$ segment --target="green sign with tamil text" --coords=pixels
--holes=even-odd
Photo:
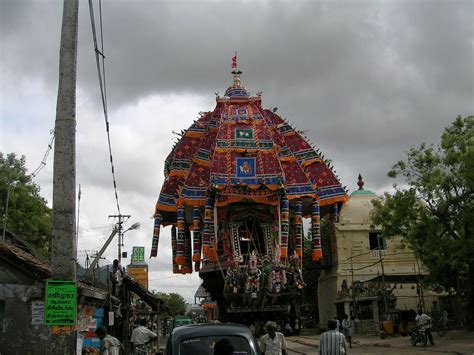
[[[144,247],[133,247],[132,257],[132,261],[144,261]]]
[[[45,307],[45,321],[46,325],[75,325],[77,316],[77,286],[75,281],[47,280],[46,286]]]

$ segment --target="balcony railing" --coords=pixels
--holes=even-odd
[[[373,249],[375,250],[371,250],[372,254],[372,258],[376,258],[379,259],[380,257],[384,258],[385,256],[385,250],[383,249],[379,250],[377,249]]]

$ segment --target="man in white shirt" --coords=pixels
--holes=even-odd
[[[433,339],[431,331],[431,317],[422,312],[421,308],[418,312],[418,314],[415,319],[419,327],[423,327],[425,330],[431,345],[435,345]]]
[[[146,327],[147,321],[145,317],[140,320],[140,326],[139,326],[133,330],[131,338],[132,350],[134,354],[148,354],[148,343],[149,343],[157,338],[157,334],[153,332]]]
[[[119,355],[120,353],[121,345],[120,341],[116,338],[112,336],[107,333],[107,328],[103,326],[101,326],[95,332],[97,336],[101,341],[100,351],[100,355]]]
[[[284,335],[280,332],[276,331],[277,327],[276,323],[271,321],[267,321],[266,326],[267,334],[263,335],[261,339],[261,343],[260,347],[262,354],[267,355],[287,355],[287,344]]]

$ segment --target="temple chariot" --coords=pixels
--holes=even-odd
[[[338,207],[347,199],[346,192],[323,155],[311,145],[305,136],[272,110],[262,108],[262,94],[252,96],[241,83],[241,73],[233,60],[233,84],[227,88],[223,97],[217,96],[215,109],[208,112],[202,112],[189,128],[183,131],[166,159],[164,171],[165,179],[155,209],[154,229],[151,257],[157,256],[160,230],[160,226],[171,226],[173,273],[183,274],[199,272],[203,286],[217,304],[221,320],[251,323],[258,319],[284,317],[299,318],[300,291],[306,286],[302,274],[303,247],[305,238],[310,240],[311,261],[316,264],[321,263],[323,256],[320,231],[320,216],[330,212],[336,215]],[[303,218],[310,218],[308,232],[304,231]]]

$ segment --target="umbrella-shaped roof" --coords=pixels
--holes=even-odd
[[[203,113],[187,130],[182,130],[180,138],[165,161],[165,180],[156,207],[156,213],[161,213],[163,225],[176,223],[177,206],[205,206],[206,198],[210,192],[215,192],[216,206],[225,206],[239,202],[247,202],[271,205],[278,205],[280,192],[284,190],[289,200],[301,199],[303,203],[303,215],[310,215],[310,200],[317,198],[321,206],[347,201],[347,194],[332,169],[302,133],[294,128],[285,120],[271,110],[262,108],[262,95],[251,96],[245,87],[240,82],[240,71],[233,71],[234,82],[226,91],[224,97],[217,97],[216,106],[213,111]]]

